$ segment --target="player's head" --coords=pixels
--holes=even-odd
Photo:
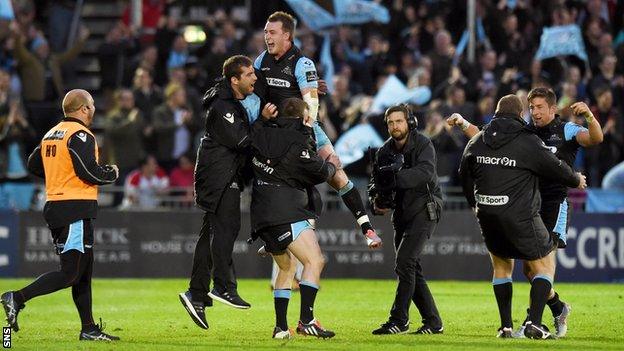
[[[309,107],[306,102],[299,98],[294,97],[285,99],[279,106],[279,116],[290,117],[303,118],[303,123],[308,125],[310,124],[309,111]]]
[[[496,108],[495,115],[512,115],[518,119],[522,119],[522,114],[523,108],[521,100],[517,96],[513,94],[508,95],[504,96],[499,100]]]
[[[536,127],[542,127],[547,125],[554,119],[557,109],[557,101],[555,93],[551,89],[543,87],[537,87],[530,91],[527,98],[529,105],[529,109],[533,123]]]
[[[63,111],[65,116],[77,118],[84,122],[88,127],[92,122],[95,110],[94,101],[90,93],[82,89],[73,89],[66,94],[63,100],[62,105]]]
[[[292,15],[281,11],[277,11],[270,15],[267,20],[264,30],[264,38],[268,53],[272,55],[280,56],[290,49],[293,44],[295,29],[295,20]]]
[[[235,55],[226,60],[223,65],[223,76],[231,85],[234,90],[244,96],[251,95],[254,90],[254,85],[257,79],[251,59],[243,55]]]
[[[410,113],[405,105],[397,105],[391,107],[387,109],[384,115],[384,120],[388,129],[388,132],[393,139],[397,141],[401,141],[405,139],[408,135],[410,130],[408,120]]]

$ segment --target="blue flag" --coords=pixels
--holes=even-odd
[[[365,154],[369,148],[378,148],[383,145],[383,140],[372,126],[368,124],[360,124],[351,128],[339,137],[335,144],[335,150],[343,165],[346,166],[361,159]]]
[[[302,21],[312,30],[316,31],[327,27],[335,26],[335,19],[334,15],[330,13],[315,2],[311,0],[285,0],[288,4]]]
[[[390,19],[390,15],[388,9],[381,5],[371,1],[359,0],[334,0],[334,8],[335,8],[337,24],[360,24],[374,21],[384,23],[389,23]]]
[[[0,0],[0,19],[14,20],[14,12],[11,4],[11,0]]]
[[[588,61],[584,43],[580,29],[577,25],[567,25],[563,26],[545,27],[541,36],[539,48],[535,56],[535,58],[540,60],[552,57],[566,55],[574,55],[586,61]]]
[[[333,60],[331,54],[331,49],[330,34],[326,33],[322,46],[320,54],[320,62],[323,69],[324,75],[323,79],[325,80],[329,93],[332,93],[334,90],[333,78],[335,69],[334,68]]]
[[[360,24],[375,21],[386,23],[390,22],[390,15],[388,10],[383,6],[371,1],[365,0],[334,0],[329,9],[312,0],[285,0],[301,20],[311,29],[315,31],[342,24]]]
[[[431,91],[429,87],[424,86],[408,89],[403,82],[398,79],[395,75],[391,75],[386,80],[375,96],[371,105],[370,112],[374,114],[383,112],[386,108],[397,104],[406,103],[410,103],[418,105],[422,105],[428,102],[431,97]]]

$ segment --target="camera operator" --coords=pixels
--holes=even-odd
[[[376,335],[405,333],[409,328],[409,313],[410,301],[414,302],[422,316],[423,324],[415,334],[435,334],[443,332],[443,325],[434,301],[422,272],[420,257],[425,242],[434,231],[440,215],[442,202],[436,169],[436,158],[435,151],[430,139],[416,130],[417,121],[407,105],[398,105],[389,108],[385,113],[384,120],[391,136],[377,152],[374,162],[374,168],[369,188],[369,196],[375,214],[382,215],[394,209],[392,219],[395,232],[394,240],[396,253],[396,270],[399,281],[389,320],[372,333]]]

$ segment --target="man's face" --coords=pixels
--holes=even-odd
[[[130,91],[125,91],[120,94],[119,99],[120,99],[119,103],[121,108],[128,110],[134,108],[134,97],[132,92]]]
[[[242,66],[241,71],[240,78],[233,77],[233,83],[234,88],[238,90],[238,92],[245,96],[253,94],[254,89],[254,85],[258,77],[255,74],[253,66]]]
[[[534,97],[529,103],[529,109],[531,116],[533,122],[535,126],[539,127],[543,127],[547,125],[554,119],[556,111],[556,105],[549,106],[545,98],[539,97]]]
[[[279,55],[284,54],[287,50],[287,46],[290,39],[290,33],[283,31],[282,21],[277,21],[275,22],[267,22],[264,29],[264,37],[268,52],[272,55]]]
[[[405,114],[400,111],[396,111],[388,115],[386,123],[387,125],[388,131],[392,138],[397,141],[403,140],[407,137],[409,130]]]

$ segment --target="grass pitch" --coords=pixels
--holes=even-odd
[[[395,282],[388,280],[324,280],[315,305],[315,315],[326,327],[335,331],[338,335],[330,341],[298,336],[286,343],[270,339],[274,323],[273,302],[268,280],[240,280],[239,293],[252,304],[251,310],[237,310],[215,302],[215,306],[206,311],[210,329],[206,331],[199,328],[193,323],[180,303],[177,294],[187,289],[187,281],[182,279],[95,279],[93,285],[94,317],[103,319],[107,326],[106,331],[122,338],[119,343],[77,342],[80,322],[68,289],[31,300],[19,316],[20,331],[12,335],[12,348],[18,350],[231,350],[239,349],[256,350],[274,349],[337,350],[472,350],[480,349],[557,350],[624,350],[624,285],[611,284],[557,284],[556,288],[563,300],[572,305],[568,336],[564,339],[544,341],[526,340],[502,340],[494,338],[499,320],[491,285],[487,282],[429,282],[444,322],[445,331],[443,335],[408,335],[372,336],[371,331],[385,321],[394,296]],[[529,285],[517,282],[514,286],[514,322],[517,326],[525,316]],[[299,294],[294,293],[289,308],[289,321],[291,328],[296,326],[299,310]],[[0,292],[20,288],[31,279],[1,279]],[[420,326],[420,318],[416,309],[412,306],[412,332]],[[552,319],[548,308],[543,321],[552,329]]]

